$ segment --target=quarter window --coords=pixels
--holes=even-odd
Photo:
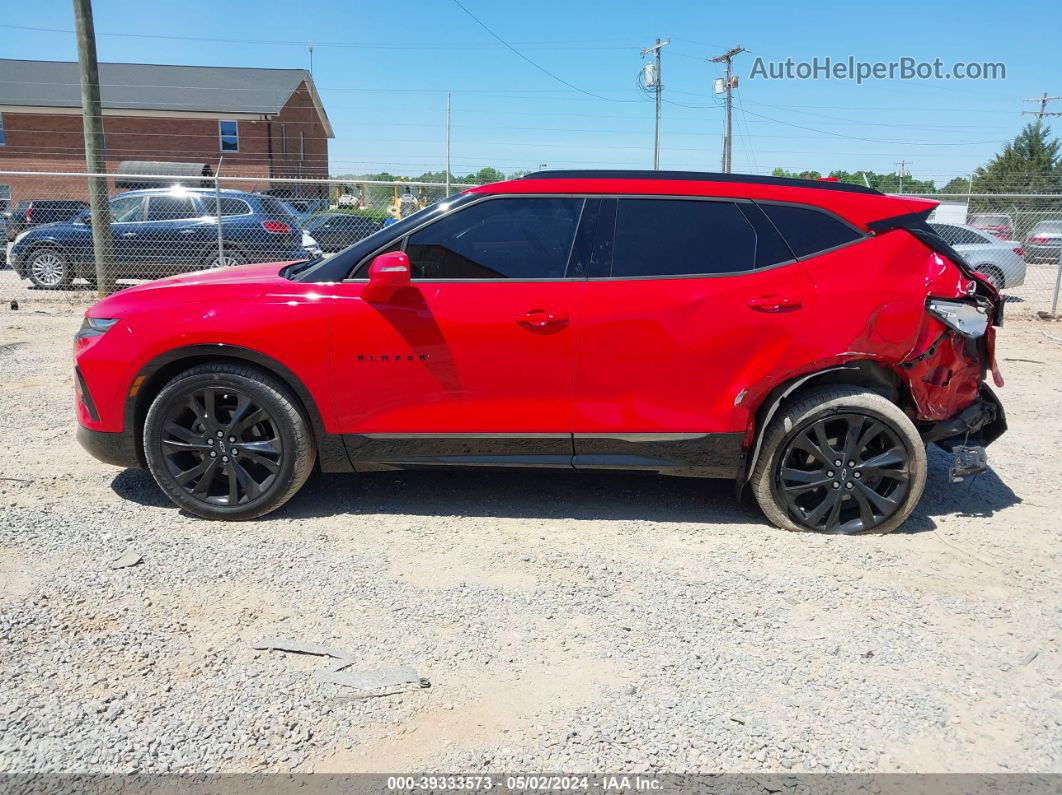
[[[806,257],[860,239],[861,235],[851,227],[834,217],[818,210],[794,205],[770,204],[764,203],[759,206],[781,234],[797,257]]]
[[[219,121],[220,151],[239,152],[238,125],[237,121]]]
[[[148,200],[148,206],[147,221],[167,221],[193,218],[199,215],[191,198],[164,196],[151,196]]]
[[[564,277],[583,201],[576,198],[507,198],[487,200],[443,218],[409,237],[405,249],[410,259],[413,277],[420,279],[531,279]]]
[[[750,271],[755,267],[756,233],[740,209],[733,202],[669,199],[621,199],[618,204],[614,245],[612,275],[616,277],[689,276]]]
[[[229,216],[246,215],[251,213],[251,207],[244,201],[239,199],[229,198],[220,198],[220,214],[223,216]],[[205,200],[207,207],[212,213],[216,213],[216,202],[208,198]]]

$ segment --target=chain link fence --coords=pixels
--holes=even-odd
[[[470,186],[458,184],[222,176],[108,174],[114,273],[118,286],[214,267],[330,256],[395,220]],[[26,297],[87,301],[96,294],[96,273],[91,220],[88,211],[88,178],[83,172],[0,171],[0,206],[4,211],[6,238],[5,270],[0,271],[0,298],[6,301]],[[941,202],[931,218],[943,237],[1000,285],[1013,310],[1055,311],[1062,265],[1062,195],[1006,194],[908,194]]]
[[[194,177],[160,174],[107,174],[110,197],[112,271],[117,287],[203,269],[251,263],[300,260],[318,256],[328,257],[402,217],[471,186],[458,184],[237,177]],[[91,300],[98,290],[92,224],[88,202],[88,174],[73,172],[0,171],[0,206],[4,211],[5,255],[0,276],[0,299],[47,298],[77,302]]]

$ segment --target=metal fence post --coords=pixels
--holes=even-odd
[[[1062,285],[1062,247],[1060,247],[1056,273],[1053,297],[1051,311],[1051,315],[1057,316],[1058,305],[1060,289]]]
[[[220,189],[219,179],[221,167],[223,161],[223,157],[219,162],[215,174],[214,185],[215,195],[218,253],[216,260],[219,267],[223,267],[225,259],[222,220]]]

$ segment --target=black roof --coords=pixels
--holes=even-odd
[[[802,188],[809,188],[878,195],[883,195],[873,188],[848,183],[756,175],[685,171],[603,169],[601,170],[554,170],[534,172],[524,176],[528,179],[637,179],[727,182],[749,184],[762,184]]]

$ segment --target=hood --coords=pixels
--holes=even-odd
[[[284,262],[260,263],[224,268],[197,271],[164,278],[122,289],[99,302],[89,309],[87,314],[96,317],[118,317],[123,310],[130,308],[143,308],[145,302],[156,296],[161,300],[173,303],[198,301],[204,299],[204,290],[229,292],[241,298],[256,298],[274,284],[287,282],[278,273],[293,261]]]

